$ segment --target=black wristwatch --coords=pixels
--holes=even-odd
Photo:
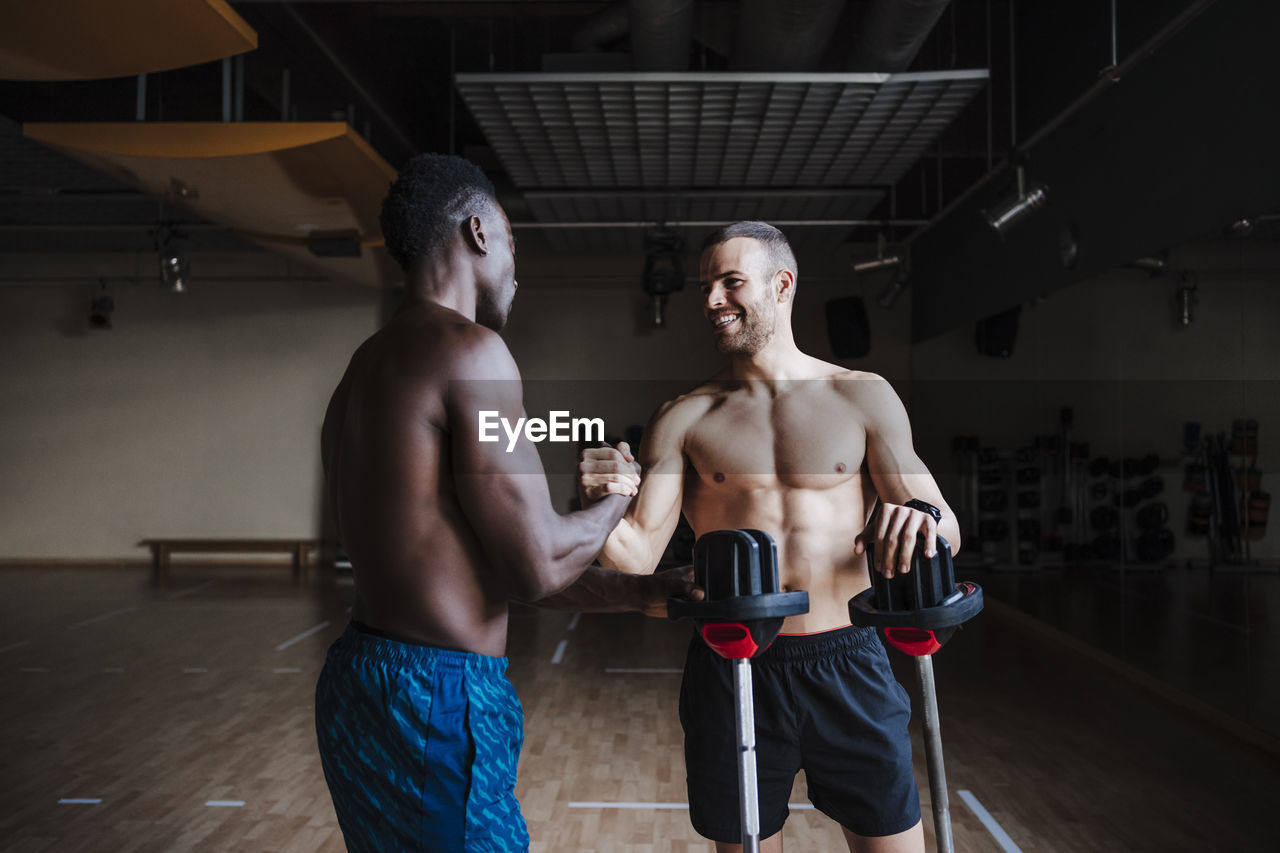
[[[932,505],[917,499],[912,499],[907,501],[902,505],[931,515],[937,523],[941,523],[942,515],[939,509]]]

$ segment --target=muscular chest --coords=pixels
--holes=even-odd
[[[866,438],[861,419],[851,404],[833,392],[806,388],[777,395],[732,395],[699,419],[686,442],[686,453],[698,479],[707,486],[747,490],[782,487],[802,489],[832,488],[857,476],[865,455]]]

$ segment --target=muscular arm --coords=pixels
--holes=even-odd
[[[679,400],[660,407],[646,428],[640,451],[642,478],[638,495],[631,503],[625,516],[609,536],[599,557],[600,564],[629,574],[653,573],[678,522],[683,496],[684,469],[683,440],[686,427],[684,414],[678,410]],[[580,482],[592,475],[589,453],[580,472]],[[599,459],[606,465],[595,468],[608,467],[609,459]]]
[[[461,378],[450,381],[446,406],[458,500],[495,571],[506,581],[512,596],[529,602],[554,595],[573,583],[588,567],[628,505],[628,497],[614,494],[579,512],[563,516],[553,509],[540,459],[533,445],[521,437],[510,452],[504,429],[497,427],[498,441],[480,441],[479,412],[491,412],[513,424],[525,416],[519,372],[505,345],[497,335],[476,326],[460,348],[451,375]]]
[[[936,530],[949,544],[953,554],[959,551],[961,542],[959,525],[933,477],[914,450],[910,422],[902,402],[888,382],[878,376],[853,380],[858,406],[865,416],[868,471],[877,493],[886,505],[899,505],[914,498],[936,506],[943,516]]]
[[[640,576],[592,565],[575,583],[556,595],[529,603],[544,608],[582,612],[616,612],[630,610],[642,611],[657,617],[666,616],[666,601],[672,597],[700,600],[704,594],[694,586],[691,566],[669,569],[652,575]]]

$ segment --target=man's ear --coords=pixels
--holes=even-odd
[[[774,284],[775,288],[776,298],[779,303],[786,303],[791,301],[794,295],[795,287],[795,273],[791,270],[784,268],[775,275]]]
[[[471,215],[462,225],[464,240],[468,247],[482,255],[487,255],[487,242],[486,235],[481,218],[477,215]]]

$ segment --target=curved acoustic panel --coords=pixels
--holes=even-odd
[[[150,73],[208,62],[256,49],[257,33],[222,0],[132,0],[123,3],[104,0],[0,0],[0,79],[39,81],[88,80]]]
[[[343,122],[129,123],[29,123],[22,128],[25,136],[52,146],[73,158],[168,202],[181,205],[203,218],[231,227],[265,247],[299,259],[325,273],[372,285],[384,285],[400,277],[382,245],[378,216],[382,199],[397,172]],[[344,242],[353,254],[361,246],[359,257],[341,255]]]

